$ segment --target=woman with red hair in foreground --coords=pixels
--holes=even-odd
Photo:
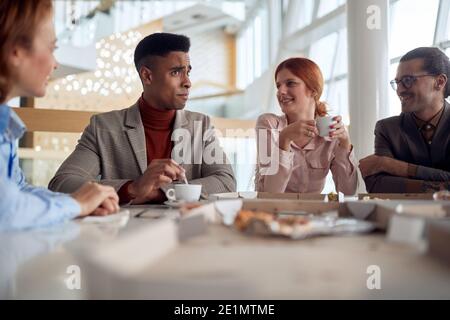
[[[4,104],[13,98],[21,96],[34,97],[40,97],[44,96],[51,72],[57,67],[53,52],[56,46],[56,38],[53,23],[53,9],[51,0],[1,0],[0,5],[0,159],[0,230],[8,230],[23,229],[50,225],[88,214],[105,215],[118,211],[118,196],[112,187],[100,185],[96,183],[87,183],[71,195],[52,192],[44,188],[33,187],[26,183],[18,161],[16,145],[18,139],[24,134],[25,126],[13,110],[14,109]]]
[[[337,191],[349,195],[355,194],[357,186],[357,164],[348,133],[343,124],[341,116],[334,117],[328,137],[321,137],[316,126],[317,118],[327,115],[326,104],[320,101],[324,83],[322,74],[318,66],[311,60],[304,58],[291,58],[282,62],[276,69],[275,78],[277,89],[277,99],[281,108],[282,116],[268,113],[260,116],[257,121],[256,128],[258,156],[255,183],[257,191],[284,193],[320,193],[324,186],[327,174],[331,170]]]

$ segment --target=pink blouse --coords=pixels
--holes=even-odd
[[[279,134],[288,124],[286,115],[279,116],[268,113],[260,116],[257,121],[256,128],[256,134],[258,155],[255,182],[257,191],[284,193],[320,193],[324,186],[327,174],[331,170],[336,189],[346,195],[352,195],[356,192],[358,180],[357,173],[357,162],[352,148],[350,152],[339,146],[338,139],[325,138],[318,136],[314,137],[308,144],[301,148],[292,142],[289,151],[285,151],[279,148],[278,140]]]

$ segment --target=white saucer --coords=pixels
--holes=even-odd
[[[182,206],[182,205],[186,203],[186,201],[174,201],[168,200],[164,202],[164,204],[170,207],[174,208],[178,208]]]

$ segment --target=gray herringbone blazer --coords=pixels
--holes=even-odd
[[[126,109],[99,114],[92,117],[89,124],[84,131],[74,151],[63,163],[49,184],[49,190],[70,193],[74,191],[87,181],[97,180],[103,184],[113,186],[117,191],[127,181],[136,179],[143,174],[147,167],[147,159],[144,128],[138,106],[137,104]],[[202,184],[202,193],[206,194],[235,191],[236,183],[232,169],[215,135],[212,131],[209,117],[204,114],[182,110],[178,110],[176,114],[173,133],[180,133],[189,139],[174,136],[178,138],[174,143],[172,157],[186,169],[186,176],[190,183]],[[206,161],[210,155],[212,148],[214,159],[221,158],[223,162],[208,164],[212,161]],[[182,149],[183,144],[190,145],[191,149]],[[183,158],[174,158],[174,151]]]

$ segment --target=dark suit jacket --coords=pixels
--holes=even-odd
[[[375,128],[375,155],[391,157],[412,164],[418,165],[416,176],[408,178],[411,179],[429,181],[450,181],[450,104],[445,101],[445,108],[432,141],[431,145],[427,146],[417,126],[411,113],[402,113],[398,116],[392,117],[378,121]],[[364,178],[367,191],[374,193],[385,193],[406,192],[405,187],[408,179],[406,178],[391,176],[384,173],[374,175]]]

